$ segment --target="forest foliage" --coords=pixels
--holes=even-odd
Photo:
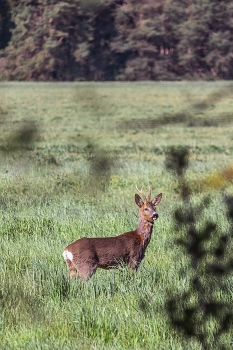
[[[10,80],[60,81],[69,80],[94,80],[98,81],[115,80],[175,80],[183,78],[190,79],[233,79],[233,5],[232,0],[91,0],[0,0],[0,78]]]

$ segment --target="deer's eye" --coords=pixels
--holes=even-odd
[[[150,209],[146,208],[145,207],[144,211],[148,211]]]

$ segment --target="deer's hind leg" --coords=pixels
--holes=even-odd
[[[88,280],[91,276],[95,274],[99,264],[98,263],[97,261],[85,262],[87,261],[82,261],[82,263],[76,264],[75,259],[73,262],[75,267],[78,272],[78,276],[82,279]]]
[[[77,268],[76,270],[75,266],[71,260],[67,259],[66,258],[66,262],[69,269],[70,274],[70,278],[73,279],[74,279],[76,274]]]
[[[63,253],[64,260],[66,261],[68,268],[70,272],[70,278],[75,278],[76,268],[72,261],[73,259],[73,254],[67,249],[65,249],[65,251]]]

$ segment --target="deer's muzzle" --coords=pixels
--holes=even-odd
[[[157,220],[159,216],[156,212],[155,214],[153,214],[152,218],[153,220]]]

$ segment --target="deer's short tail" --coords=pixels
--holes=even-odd
[[[72,261],[73,259],[73,254],[66,249],[63,253],[63,256],[66,261],[68,260]]]

